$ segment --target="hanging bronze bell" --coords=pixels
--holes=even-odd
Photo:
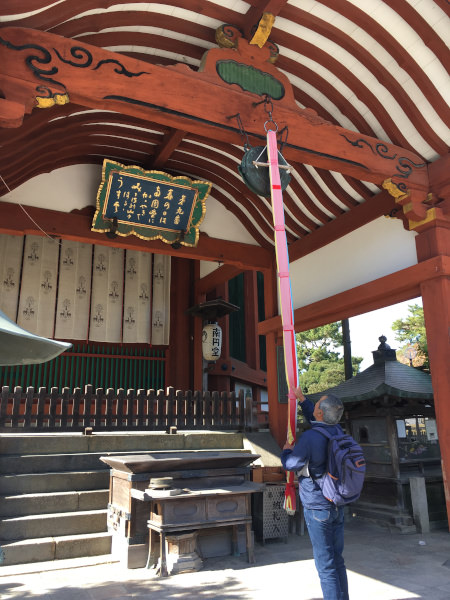
[[[251,191],[260,196],[268,198],[271,196],[271,192],[269,170],[268,166],[258,166],[252,163],[256,162],[268,164],[267,149],[264,145],[250,148],[246,150],[240,165],[238,166],[238,170],[244,182]],[[279,169],[280,173],[280,179],[282,191],[286,189],[290,182],[291,176],[287,169]],[[288,164],[280,152],[278,150],[278,160],[280,165],[288,166]]]

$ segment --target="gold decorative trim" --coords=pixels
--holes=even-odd
[[[36,97],[36,106],[39,108],[50,108],[56,105],[60,105],[61,106],[69,103],[69,96],[66,92],[65,94],[55,94],[51,97]]]
[[[237,47],[237,40],[242,37],[242,32],[236,27],[229,24],[225,24],[218,27],[215,32],[215,40],[217,44],[221,48],[228,48],[228,49]]]
[[[395,198],[396,202],[402,201],[409,196],[409,192],[404,192],[389,178],[382,182],[382,187],[387,190],[389,194]]]
[[[256,45],[260,48],[263,48],[267,41],[270,35],[273,25],[275,21],[275,17],[272,13],[264,12],[260,20],[256,31],[253,37],[249,43],[252,45]]]
[[[436,213],[436,208],[434,207],[427,210],[427,214],[426,218],[420,221],[415,221],[409,220],[409,230],[413,230],[419,227],[436,220],[438,215]]]

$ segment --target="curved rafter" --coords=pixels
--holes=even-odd
[[[420,5],[413,6],[405,0],[378,2],[377,18],[370,12],[369,2],[357,4],[348,0],[319,0],[315,3],[291,0],[280,6],[270,38],[280,46],[281,52],[276,65],[291,81],[296,102],[331,123],[374,138],[385,139],[431,161],[448,152],[448,137],[444,126],[450,122],[449,109],[437,85],[438,74],[449,70],[450,58],[437,18],[448,6],[443,0],[436,1],[434,15],[427,14]],[[210,179],[217,187],[216,200],[237,217],[259,245],[269,247],[273,236],[270,210],[266,200],[257,197],[245,187],[236,169],[244,153],[242,147],[194,133],[181,131],[134,116],[71,105],[26,114],[23,126],[16,129],[0,129],[0,159],[5,156],[0,172],[12,190],[33,175],[78,162],[101,163],[102,156],[151,169],[155,160],[159,168]],[[215,30],[220,23],[230,23],[248,32],[258,20],[258,2],[251,0],[246,14],[230,0],[218,4],[204,0],[169,0],[162,11],[161,4],[137,3],[127,0],[83,0],[54,3],[50,0],[23,0],[0,7],[0,31],[3,26],[26,27],[46,31],[97,47],[119,49],[121,54],[154,65],[187,64],[186,69],[196,70],[206,50],[216,47]],[[312,167],[291,160],[296,172],[284,195],[288,235],[291,244],[375,196],[377,186],[318,166]],[[417,37],[413,51],[382,22],[384,11],[387,18],[392,15]],[[365,37],[351,35],[355,29],[362,31]],[[65,146],[61,149],[60,140],[64,133]],[[0,195],[6,191],[0,184]],[[303,140],[294,140],[301,147]]]

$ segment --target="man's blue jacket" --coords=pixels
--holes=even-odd
[[[284,469],[288,471],[300,471],[307,463],[311,477],[299,476],[299,487],[300,499],[305,509],[328,509],[332,503],[324,497],[317,481],[326,471],[328,452],[328,439],[323,435],[313,430],[320,427],[325,427],[333,434],[342,433],[340,425],[330,425],[315,420],[313,415],[314,409],[314,403],[307,398],[300,404],[303,414],[312,427],[303,433],[292,450],[287,449],[282,452],[281,459]]]

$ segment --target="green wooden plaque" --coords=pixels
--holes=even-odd
[[[97,232],[109,232],[113,230],[117,235],[126,236],[133,234],[143,239],[150,240],[160,239],[166,243],[179,243],[186,246],[197,246],[200,225],[204,218],[206,209],[205,202],[213,184],[203,181],[193,181],[184,176],[175,177],[160,171],[148,171],[136,166],[126,166],[111,160],[105,159],[103,164],[102,179],[97,195],[97,207],[91,229]]]

